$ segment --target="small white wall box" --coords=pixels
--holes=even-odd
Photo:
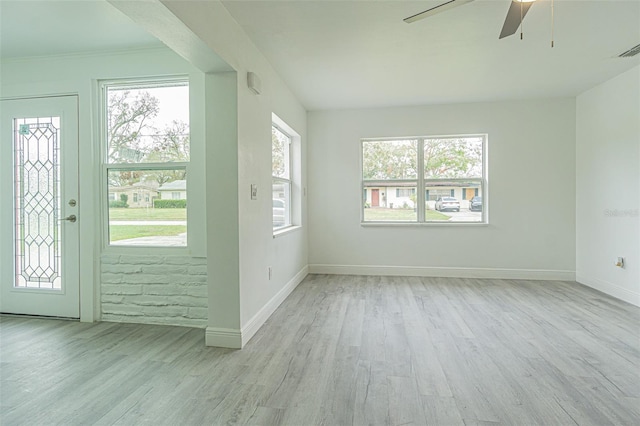
[[[250,90],[251,90],[256,94],[260,94],[261,92],[261,82],[260,78],[256,74],[252,72],[248,72],[247,75],[247,84]]]

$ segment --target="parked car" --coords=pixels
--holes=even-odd
[[[460,212],[460,203],[456,198],[452,197],[438,197],[435,203],[435,209],[439,211],[443,211],[450,210]]]
[[[273,199],[272,203],[273,207],[273,228],[283,227],[285,224],[285,204],[284,200],[278,199]]]
[[[474,196],[469,202],[469,210],[472,211],[482,211],[482,197],[480,196]]]

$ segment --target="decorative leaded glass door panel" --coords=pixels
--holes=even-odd
[[[78,126],[77,97],[73,96],[43,98],[1,101],[0,146],[0,187],[3,191],[0,206],[0,283],[1,289],[0,312],[79,318],[78,154]]]

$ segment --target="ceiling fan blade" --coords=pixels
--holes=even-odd
[[[534,2],[521,2],[513,0],[510,5],[502,30],[500,34],[499,39],[501,39],[514,34],[517,30],[520,25],[522,20]]]
[[[411,16],[404,19],[404,22],[411,23],[428,17],[455,7],[457,7],[470,2],[474,0],[449,0],[439,5],[419,13]]]

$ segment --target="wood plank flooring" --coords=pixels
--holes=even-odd
[[[572,282],[310,275],[306,278],[242,351],[204,347],[204,330],[175,327],[106,323],[89,324],[67,321],[10,317],[0,317],[0,425],[333,425],[640,425],[640,309]]]

